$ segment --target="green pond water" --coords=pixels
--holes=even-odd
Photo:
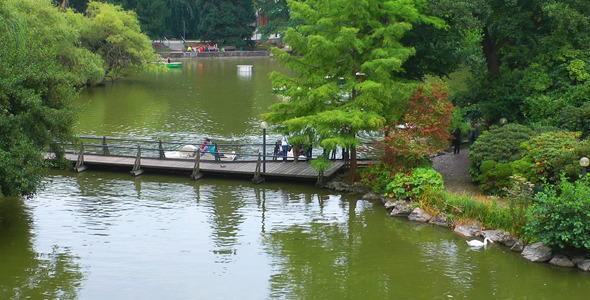
[[[499,244],[476,250],[470,249],[463,238],[446,229],[390,218],[381,203],[362,200],[360,195],[340,194],[308,184],[269,182],[259,185],[240,179],[206,178],[196,181],[184,177],[149,174],[133,177],[127,172],[115,173],[91,170],[80,174],[52,169],[38,195],[26,199],[0,198],[0,299],[563,299],[587,299],[590,292],[590,275],[575,269],[565,269],[529,262]],[[247,59],[204,59],[185,61],[181,68],[86,90],[77,102],[81,108],[76,132],[85,135],[150,138],[190,142],[209,137],[218,141],[261,142],[260,114],[279,100],[272,91],[267,72],[279,69],[277,63],[268,58]],[[252,74],[239,74],[236,67],[239,63],[253,65]],[[270,137],[279,136],[269,129]]]

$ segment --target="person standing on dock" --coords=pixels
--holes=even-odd
[[[277,160],[280,154],[281,156],[282,154],[281,140],[278,140],[275,144],[275,146],[273,152],[273,160]]]
[[[285,163],[287,162],[288,144],[288,140],[287,135],[284,135],[281,141],[282,152],[283,156],[283,163]]]

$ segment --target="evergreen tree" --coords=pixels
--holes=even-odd
[[[264,119],[281,126],[284,133],[298,135],[291,139],[296,144],[307,140],[326,149],[333,150],[339,147],[350,150],[351,168],[349,183],[359,180],[356,168],[356,149],[360,145],[359,134],[365,131],[373,131],[393,122],[398,117],[397,106],[405,99],[409,98],[408,82],[393,75],[403,72],[402,64],[415,54],[415,49],[403,45],[400,41],[416,22],[440,27],[444,23],[438,19],[429,17],[421,13],[419,7],[425,3],[421,0],[407,1],[363,0],[308,0],[303,2],[289,1],[291,17],[301,24],[286,31],[284,39],[293,49],[293,55],[275,48],[271,51],[283,64],[288,66],[296,75],[291,77],[277,73],[271,74],[274,87],[283,89],[287,100],[271,106],[271,112],[263,115]]]
[[[258,28],[258,33],[262,34],[262,39],[267,39],[271,35],[276,34],[280,34],[289,27],[294,26],[290,21],[290,17],[289,8],[286,0],[255,0],[255,6],[260,14],[265,16],[266,24]]]

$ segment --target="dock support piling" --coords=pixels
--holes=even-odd
[[[257,162],[254,174],[254,178],[252,180],[253,183],[258,184],[259,184],[265,181],[264,176],[263,178],[260,174],[261,169],[262,161],[260,153],[259,153]]]
[[[141,146],[138,146],[138,150],[134,166],[131,172],[130,173],[134,176],[138,176],[142,174],[143,174],[144,171],[141,168]]]
[[[165,153],[163,147],[162,142],[163,141],[159,140],[159,157],[161,158],[165,158]]]
[[[103,136],[103,154],[106,155],[110,155],[110,152],[108,148],[107,141],[105,136]]]
[[[84,145],[82,142],[81,145],[80,151],[78,155],[78,158],[75,165],[74,170],[76,172],[82,172],[86,170],[86,166],[84,164]]]
[[[192,180],[197,180],[203,177],[203,173],[200,172],[200,161],[201,153],[199,148],[196,152],[195,157],[195,163],[193,169],[192,175],[190,176]]]

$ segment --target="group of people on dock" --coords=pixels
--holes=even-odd
[[[289,144],[287,135],[286,135],[281,138],[283,139],[276,141],[274,150],[273,154],[275,161],[278,157],[282,157],[283,163],[287,163],[288,155],[293,149],[293,145]],[[305,155],[306,159],[310,160],[312,156],[312,149],[311,145],[305,148],[303,144],[301,144],[298,149],[297,154],[293,150],[292,156],[298,155],[297,156]]]
[[[216,143],[212,142],[208,137],[203,144],[201,146],[201,156],[206,153],[208,152],[212,155],[215,156],[217,148]]]
[[[198,47],[194,47],[188,46],[187,48],[187,52],[215,52],[220,51],[220,50],[217,44],[215,44],[212,46],[211,47],[208,43],[204,48],[202,45]],[[222,47],[221,51],[224,52],[224,50]]]

